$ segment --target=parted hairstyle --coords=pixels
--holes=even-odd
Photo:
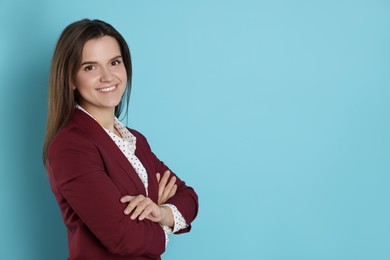
[[[81,67],[83,47],[87,41],[105,36],[110,36],[116,39],[118,43],[126,70],[128,80],[125,92],[120,102],[115,108],[115,116],[119,117],[124,107],[126,108],[125,115],[127,115],[131,89],[132,69],[130,53],[127,43],[120,33],[111,25],[100,20],[94,20],[84,19],[75,22],[67,26],[59,37],[52,59],[48,91],[48,110],[46,132],[43,150],[43,162],[46,166],[48,158],[48,147],[55,136],[70,118],[79,100],[79,96],[78,91],[73,89],[77,71]]]

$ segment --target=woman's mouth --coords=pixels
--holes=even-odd
[[[97,89],[98,91],[103,92],[109,92],[114,91],[117,87],[117,85],[114,85],[114,86],[102,88]]]

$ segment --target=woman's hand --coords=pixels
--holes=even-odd
[[[176,180],[176,177],[174,176],[169,180],[170,175],[170,171],[168,170],[167,169],[161,179],[161,174],[159,173],[156,174],[157,179],[159,183],[158,201],[158,205],[162,205],[163,204],[169,199],[174,196],[177,190],[177,185],[175,184]]]
[[[125,208],[124,213],[127,215],[131,214],[130,217],[134,221],[137,217],[141,221],[145,219],[145,218],[150,220],[154,222],[160,222],[163,217],[163,212],[160,207],[156,204],[149,198],[142,195],[134,196],[127,195],[121,198],[121,203],[128,203],[127,207]]]
[[[163,206],[159,206],[153,202],[150,198],[146,197],[143,195],[133,196],[127,195],[122,197],[120,201],[123,203],[128,203],[128,204],[123,213],[127,215],[131,214],[130,217],[133,221],[137,218],[141,221],[145,219],[148,219],[153,222],[157,222],[163,225],[172,227],[174,223],[173,222],[173,214],[171,210],[167,207]]]

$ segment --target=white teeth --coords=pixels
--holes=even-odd
[[[98,89],[98,91],[104,92],[108,92],[113,90],[117,87],[115,86],[111,86],[113,87],[103,88]]]

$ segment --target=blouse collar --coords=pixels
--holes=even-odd
[[[122,139],[128,143],[130,148],[134,153],[136,149],[136,137],[127,129],[125,125],[122,124],[117,117],[114,116],[114,126],[118,131],[122,137],[121,139]],[[96,118],[84,109],[84,108],[77,104],[76,108],[82,111],[91,117],[96,121]],[[119,138],[111,131],[103,127],[102,127],[113,140],[113,137]]]

